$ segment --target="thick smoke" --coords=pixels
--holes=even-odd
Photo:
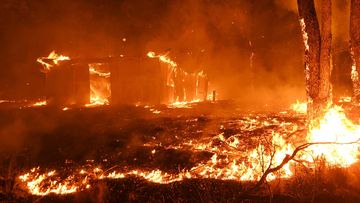
[[[44,94],[44,77],[39,71],[40,66],[34,61],[37,57],[47,55],[52,49],[74,57],[121,55],[143,56],[150,50],[164,53],[169,52],[171,57],[189,72],[204,70],[209,76],[211,90],[217,90],[220,99],[234,99],[243,101],[275,104],[291,102],[304,96],[303,48],[295,0],[258,0],[248,1],[228,0],[224,1],[202,0],[176,0],[172,1],[162,0],[151,1],[141,0],[99,0],[59,1],[49,0],[41,1],[5,0],[0,3],[1,30],[0,39],[2,46],[0,57],[2,67],[0,71],[0,97],[37,97]],[[337,0],[334,14],[341,15],[341,20],[334,22],[334,38],[338,41],[347,42],[345,30],[340,23],[349,17],[342,14],[346,7]],[[253,53],[252,67],[250,63],[250,57]]]
[[[289,10],[290,11],[297,13],[297,0],[276,0],[275,3],[280,7],[282,7]]]

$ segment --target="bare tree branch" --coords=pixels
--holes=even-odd
[[[252,187],[243,193],[242,196],[246,196],[247,195],[251,192],[257,189],[263,184],[265,183],[268,176],[270,174],[280,170],[289,162],[293,160],[293,161],[297,160],[295,158],[298,153],[303,150],[313,145],[341,145],[354,144],[358,144],[360,141],[360,139],[357,140],[352,142],[318,142],[306,143],[299,146],[295,148],[291,155],[287,154],[286,155],[280,164],[274,167],[270,167],[272,166],[272,161],[275,154],[274,152],[271,156],[270,162],[267,169],[265,171],[258,182]]]

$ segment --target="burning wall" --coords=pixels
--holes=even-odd
[[[47,57],[38,58],[38,62],[44,65],[43,71],[46,75],[48,103],[50,104],[66,106],[71,105],[84,105],[88,106],[103,105],[110,103],[114,105],[123,104],[133,104],[137,103],[146,104],[170,104],[176,102],[189,102],[206,100],[207,96],[208,81],[207,76],[202,72],[189,74],[179,67],[165,55],[157,55],[150,51],[147,57],[140,58],[136,57],[114,57],[83,59],[71,59],[68,57],[56,54],[53,52]]]

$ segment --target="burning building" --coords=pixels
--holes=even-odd
[[[45,1],[41,3],[26,1],[22,4],[9,6],[13,0],[3,6],[9,14],[3,16],[4,23],[13,23],[3,32],[18,37],[1,42],[17,42],[8,47],[4,44],[4,50],[10,50],[1,63],[5,68],[7,59],[22,75],[14,80],[26,95],[33,88],[38,94],[39,88],[33,83],[41,83],[40,77],[32,79],[24,67],[30,67],[41,51],[56,47],[78,54],[69,56],[53,53],[39,59],[46,77],[46,100],[32,100],[42,95],[24,96],[24,101],[0,97],[0,103],[6,103],[0,110],[0,202],[70,202],[244,202],[330,202],[338,198],[343,202],[360,202],[360,107],[358,99],[360,56],[360,0],[352,0],[349,6],[351,49],[346,50],[354,61],[352,69],[349,62],[348,81],[354,81],[354,98],[344,93],[339,100],[332,92],[332,55],[338,42],[332,39],[332,29],[341,27],[331,23],[332,1],[323,0],[319,5],[310,0],[297,0],[298,11],[293,11],[282,4],[285,0],[223,1],[147,1],[143,0],[105,1]],[[210,75],[212,84],[220,90],[221,101],[189,105],[215,97],[215,91],[208,97],[209,79]],[[143,52],[150,49],[171,51],[172,59],[169,53]],[[33,62],[22,66],[17,62],[26,59]],[[27,34],[28,27],[23,25],[25,20],[33,29]],[[104,108],[85,108],[103,105],[111,105]],[[56,108],[37,108],[44,105],[51,105]],[[15,52],[17,45],[25,52]],[[12,22],[11,17],[23,13]],[[207,67],[206,72],[200,70],[203,66]],[[17,60],[8,57],[15,54]],[[91,58],[82,56],[106,56]],[[292,99],[300,99],[291,105]],[[30,23],[24,16],[30,16]],[[18,29],[14,24],[20,22]]]
[[[65,106],[72,105],[82,106],[84,105],[89,106],[110,104],[114,105],[139,103],[142,104],[170,104],[176,102],[182,102],[205,101],[207,97],[208,87],[208,79],[206,74],[202,71],[198,73],[189,73],[178,67],[178,65],[165,55],[157,55],[153,52],[149,52],[147,57],[107,57],[101,58],[75,59],[57,54],[53,52],[47,57],[38,58],[38,62],[44,65],[43,71],[46,75],[46,88],[48,104]]]

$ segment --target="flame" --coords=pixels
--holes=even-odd
[[[150,52],[147,53],[147,56],[150,58],[158,58],[160,61],[165,63],[168,64],[173,67],[177,67],[177,63],[173,61],[168,57],[166,56],[168,55],[156,55],[155,52],[150,51]]]
[[[308,33],[306,31],[306,26],[305,21],[302,17],[302,19],[300,19],[300,23],[303,39],[303,41],[305,46],[305,50],[308,51],[309,51],[310,47],[309,46],[308,39],[309,41]]]
[[[190,74],[182,69],[178,67],[177,63],[170,59],[167,54],[159,55],[152,51],[151,51],[146,54],[150,58],[158,58],[161,63],[167,64],[166,79],[166,85],[172,93],[169,93],[169,103],[172,103],[168,106],[175,107],[188,108],[187,104],[192,103],[198,100],[205,100],[207,88],[207,76],[202,69],[200,72]],[[189,98],[188,93],[184,87],[180,87],[178,86],[183,86],[188,79],[193,81],[193,77],[196,80],[194,84],[194,91],[195,96],[190,96],[193,98]],[[180,91],[178,90],[182,88],[181,96],[174,95],[174,92]],[[190,102],[186,100],[194,100]],[[182,97],[178,99],[177,97]]]
[[[162,112],[160,110],[154,109],[150,109],[148,110],[154,114],[160,114]]]
[[[357,71],[355,62],[354,61],[356,60],[353,60],[353,62],[351,68],[351,78],[353,82],[358,82],[359,78],[358,71]],[[352,55],[354,55],[353,52]]]
[[[352,98],[348,96],[341,96],[338,101],[339,102],[347,103],[351,102]]]
[[[97,70],[96,69],[94,65],[92,64],[89,65],[89,70],[90,74],[97,75],[101,77],[108,78],[110,77],[111,73],[109,72],[101,72]]]
[[[71,177],[69,177],[62,182],[58,182],[57,180],[51,180],[47,183],[49,184],[46,188],[42,187],[42,185],[45,181],[50,179],[56,175],[56,171],[55,170],[45,173],[42,174],[38,173],[39,168],[33,168],[30,173],[26,173],[18,178],[24,182],[27,181],[27,186],[33,195],[43,196],[47,195],[51,193],[60,194],[70,194],[76,192],[78,188],[76,185],[70,184],[70,181]]]
[[[167,107],[172,108],[191,108],[191,104],[194,104],[200,102],[200,99],[196,99],[189,102],[185,101],[179,102],[181,101],[176,101],[172,103]]]
[[[53,51],[46,57],[41,57],[37,59],[37,63],[38,62],[44,66],[44,70],[42,71],[46,72],[50,71],[53,66],[56,65],[57,65],[62,61],[70,60],[70,57],[62,55],[57,54],[55,51]],[[45,61],[46,60],[52,60],[53,64],[51,64]]]
[[[211,142],[202,146],[192,145],[196,150],[208,150],[215,153],[206,163],[201,163],[186,171],[181,171],[177,174],[172,174],[164,172],[158,169],[148,171],[144,170],[136,169],[124,172],[114,170],[107,172],[98,167],[91,169],[82,169],[76,174],[70,175],[64,179],[60,179],[59,176],[55,176],[56,171],[52,171],[43,173],[39,173],[39,168],[32,169],[29,173],[19,176],[19,180],[25,183],[29,192],[34,195],[43,196],[53,193],[61,195],[66,194],[73,193],[91,188],[90,182],[93,180],[110,179],[121,179],[133,176],[144,179],[150,182],[161,184],[167,184],[185,180],[183,179],[204,178],[210,178],[222,180],[231,180],[242,181],[257,180],[261,175],[265,165],[270,162],[271,156],[265,155],[264,151],[265,147],[261,145],[242,156],[233,155],[225,158],[219,158],[224,154],[229,153],[215,148],[211,148]],[[273,164],[279,164],[285,156],[284,154],[290,151],[289,145],[284,145],[274,157]],[[272,174],[267,180],[272,180],[280,176],[284,178],[293,175],[288,165],[277,175]],[[234,147],[238,145],[232,138],[226,140],[221,133],[218,138],[222,139],[224,143],[231,143]],[[284,144],[284,141],[279,134],[274,136],[273,143]],[[155,149],[150,152],[155,155]]]
[[[87,107],[91,107],[104,105],[108,105],[109,103],[109,97],[111,96],[110,79],[111,73],[102,71],[99,70],[103,64],[89,64],[90,82],[90,104],[86,104],[85,106]]]
[[[313,143],[337,143],[335,144],[324,144],[314,145],[309,148],[312,153],[312,155],[316,157],[323,156],[327,161],[331,165],[335,165],[343,167],[346,167],[358,161],[359,150],[360,132],[360,125],[357,125],[347,118],[342,107],[335,106],[328,110],[324,117],[320,122],[319,126],[310,130],[308,137],[308,142]]]
[[[152,147],[151,153],[154,157],[158,147],[176,150],[186,150],[194,152],[206,152],[212,154],[206,161],[195,164],[191,169],[181,170],[177,173],[168,173],[158,169],[150,170],[121,168],[117,169],[103,170],[100,166],[92,167],[87,165],[71,172],[66,176],[61,176],[54,170],[41,173],[38,167],[23,175],[19,176],[19,180],[23,183],[30,194],[42,196],[52,193],[57,194],[66,194],[73,193],[91,188],[91,183],[97,180],[108,179],[122,179],[132,176],[140,178],[153,183],[166,184],[191,179],[208,178],[222,180],[247,181],[255,181],[259,180],[267,168],[278,166],[286,156],[292,154],[296,147],[303,143],[317,143],[307,148],[296,157],[297,161],[305,160],[309,167],[314,167],[314,158],[323,157],[329,165],[334,165],[342,167],[346,167],[358,161],[359,151],[360,127],[347,118],[343,109],[337,105],[329,109],[316,127],[309,129],[305,139],[297,139],[296,143],[285,138],[297,131],[299,127],[296,123],[281,121],[276,118],[245,117],[238,121],[241,132],[249,132],[271,126],[267,134],[263,134],[260,139],[260,143],[252,148],[244,143],[241,133],[229,136],[222,133],[212,136],[194,139],[185,138],[177,144],[165,144],[155,140],[145,144],[146,147]],[[291,178],[294,172],[292,166],[295,162],[289,161],[280,171],[270,174],[267,178],[268,182],[277,178]],[[190,126],[192,122],[197,122],[197,118],[188,121]]]
[[[297,99],[296,103],[295,103],[291,105],[291,109],[296,112],[302,114],[306,114],[307,112],[307,103],[305,102],[301,102],[298,100]]]
[[[266,143],[261,144],[253,149],[246,151],[239,150],[243,144],[241,141],[241,135],[235,135],[228,137],[221,133],[213,137],[209,137],[205,139],[198,139],[185,141],[179,145],[172,145],[165,147],[168,149],[199,151],[208,152],[213,154],[206,162],[202,162],[187,170],[182,170],[177,173],[168,173],[158,169],[150,170],[135,169],[126,171],[118,170],[104,170],[99,167],[78,169],[75,173],[62,178],[58,175],[47,176],[47,172],[41,173],[39,168],[19,177],[19,180],[24,183],[27,189],[31,194],[43,196],[51,193],[60,194],[66,194],[73,193],[91,188],[91,182],[104,179],[120,179],[132,176],[144,179],[147,181],[160,184],[167,184],[180,181],[187,179],[202,178],[212,178],[222,180],[230,180],[241,181],[258,180],[264,170],[271,161],[273,165],[279,164],[287,153],[292,150],[279,133],[273,132],[270,142],[275,145],[276,151],[273,159],[267,150]],[[254,126],[270,125],[270,122],[279,123],[276,119],[268,121],[261,121],[250,119],[244,120],[252,125],[246,125],[244,129],[254,129]],[[283,170],[277,174],[273,174],[267,178],[271,180],[280,177],[286,178],[291,176],[290,166],[285,166]],[[147,145],[155,147],[158,145],[149,143]],[[153,149],[150,154],[155,154],[157,150]]]
[[[167,55],[168,54],[162,55],[158,55],[154,53],[156,52],[151,51],[147,53],[147,56],[150,58],[158,58],[160,62],[162,62],[168,65],[167,74],[166,84],[169,88],[170,87],[174,88],[175,86],[174,78],[173,78],[177,69],[177,63],[171,60]]]
[[[309,41],[309,37],[307,32],[306,31],[306,24],[304,19],[302,17],[300,20],[300,24],[301,28],[303,41],[305,48],[305,52],[309,52],[310,50]],[[310,80],[310,68],[308,63],[305,63],[305,80],[308,81]]]
[[[30,106],[30,107],[34,107],[45,106],[47,105],[47,101],[45,100],[41,100],[43,101],[39,101],[31,105]]]

